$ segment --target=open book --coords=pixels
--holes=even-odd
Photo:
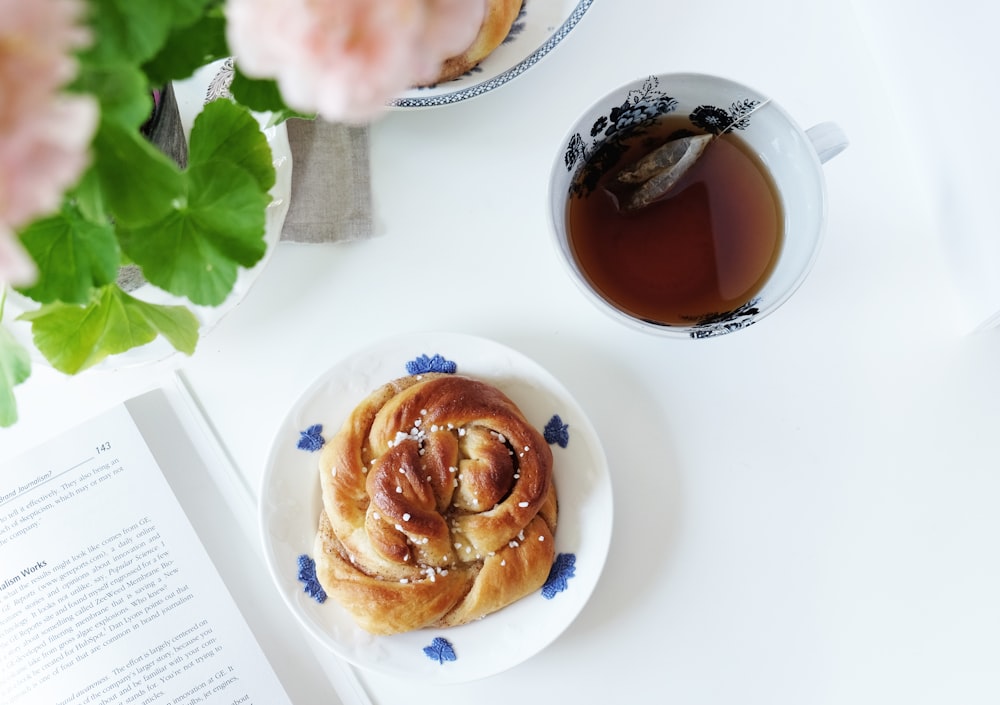
[[[180,383],[155,390],[118,405],[0,468],[0,703],[7,705],[191,705],[277,705],[342,702],[348,705],[370,703],[349,666],[328,655],[318,660],[311,644],[281,603],[257,549],[251,501]]]

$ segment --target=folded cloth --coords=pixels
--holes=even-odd
[[[368,127],[293,118],[286,122],[289,144],[292,157],[291,197],[281,236],[282,241],[313,243],[346,241],[367,238],[373,234],[372,204],[370,181]]]

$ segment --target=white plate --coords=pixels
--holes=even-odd
[[[528,70],[547,54],[572,31],[594,0],[525,0],[521,12],[504,42],[471,71],[453,80],[427,87],[409,89],[389,105],[396,108],[424,108],[451,104],[478,96],[500,87]]]
[[[225,301],[217,307],[192,305],[187,299],[175,296],[148,283],[131,292],[132,296],[151,303],[188,306],[199,322],[200,340],[229,312],[243,300],[271,256],[279,240],[290,200],[292,160],[285,125],[264,127],[269,115],[257,115],[271,150],[276,173],[276,181],[270,192],[272,199],[266,210],[265,235],[266,249],[264,257],[251,269],[240,269],[233,289]],[[228,86],[226,62],[218,61],[202,68],[189,79],[174,83],[174,90],[185,134],[189,136],[192,123],[204,104],[222,94]],[[178,353],[161,335],[150,343],[107,358],[90,369],[112,370],[161,361]],[[15,320],[21,313],[38,308],[37,303],[11,290],[4,312],[3,322],[38,363],[49,364],[33,344],[30,323]]]
[[[600,443],[587,417],[562,385],[544,369],[523,355],[489,340],[454,333],[422,333],[385,341],[342,360],[310,386],[291,410],[277,432],[261,485],[260,521],[265,556],[282,598],[304,627],[335,654],[360,667],[378,672],[433,683],[461,682],[482,678],[508,669],[538,653],[567,628],[586,603],[598,580],[608,551],[612,526],[612,489],[606,459]],[[547,599],[539,591],[475,623],[444,629],[431,628],[392,636],[374,636],[358,628],[348,613],[330,598],[321,604],[307,594],[297,576],[299,555],[311,555],[321,503],[316,453],[297,448],[302,432],[321,423],[323,440],[329,440],[353,408],[373,390],[387,381],[407,375],[407,362],[437,354],[457,364],[456,372],[490,382],[506,393],[540,432],[556,414],[567,427],[569,443],[552,445],[559,506],[555,552],[575,556],[574,574],[566,581],[566,589]],[[454,661],[434,660],[423,651],[439,637],[448,640],[455,654]]]

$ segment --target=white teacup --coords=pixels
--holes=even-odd
[[[598,307],[624,323],[644,331],[678,337],[702,338],[728,333],[749,326],[774,311],[800,286],[813,265],[823,236],[826,207],[826,191],[822,164],[843,150],[849,142],[834,123],[823,123],[804,131],[779,105],[752,88],[719,77],[688,73],[659,75],[637,80],[610,93],[590,107],[570,129],[551,174],[549,190],[552,222],[556,243],[573,279]],[[568,199],[580,197],[579,185],[573,186],[582,169],[600,149],[605,155],[611,141],[619,140],[630,131],[646,129],[666,116],[691,116],[693,125],[711,129],[705,118],[725,120],[729,131],[757,156],[773,183],[773,191],[779,204],[780,246],[761,287],[746,301],[730,310],[709,311],[683,322],[665,322],[646,319],[625,310],[599,289],[576,257],[567,226]]]

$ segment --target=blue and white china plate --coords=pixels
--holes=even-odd
[[[556,47],[576,26],[594,0],[525,0],[521,12],[504,42],[471,71],[453,80],[432,86],[410,89],[389,104],[394,108],[425,108],[452,104],[482,95],[507,83],[529,69]]]
[[[266,126],[268,116],[259,115],[258,119],[272,152],[276,181],[270,192],[272,197],[265,214],[265,255],[253,268],[240,270],[232,291],[220,306],[198,306],[147,283],[130,292],[132,296],[155,304],[187,306],[199,321],[201,337],[205,335],[242,301],[265,266],[279,241],[282,228],[290,204],[292,159],[285,125]],[[191,78],[174,83],[174,92],[185,134],[189,135],[194,120],[205,104],[218,97],[228,87],[227,63],[221,60],[200,68]],[[148,344],[108,357],[91,369],[112,370],[161,361],[177,354],[176,350],[160,335]],[[4,321],[15,336],[40,363],[47,363],[32,341],[30,323],[13,320],[20,314],[38,307],[37,303],[12,291],[4,311]]]
[[[279,427],[265,468],[260,491],[259,519],[265,557],[282,599],[306,630],[336,655],[363,669],[429,683],[450,683],[476,680],[504,671],[534,656],[558,637],[572,623],[590,597],[605,563],[612,531],[612,489],[605,455],[590,421],[568,392],[552,375],[524,355],[490,340],[453,333],[418,333],[379,342],[336,363],[304,392]],[[556,565],[545,588],[472,624],[443,629],[430,628],[392,636],[374,636],[357,627],[352,617],[331,598],[320,604],[308,591],[317,586],[299,578],[299,557],[311,556],[321,507],[317,449],[334,435],[353,408],[372,391],[388,381],[417,371],[452,371],[487,381],[506,393],[546,438],[553,452],[559,511],[556,538]]]

